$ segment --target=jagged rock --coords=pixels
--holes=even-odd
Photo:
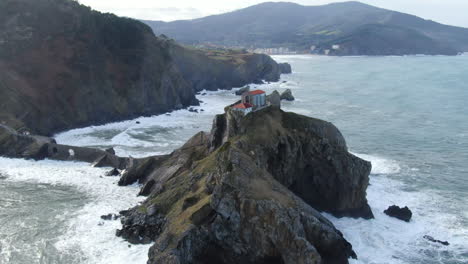
[[[116,155],[116,153],[113,147],[109,148],[104,151],[113,155]]]
[[[383,212],[389,216],[397,218],[404,221],[409,222],[412,216],[412,214],[411,210],[407,207],[401,208],[395,205],[392,205],[387,209]]]
[[[217,147],[227,142],[232,138],[241,138],[235,141],[246,153],[254,153],[252,157],[260,167],[267,169],[275,178],[289,188],[316,209],[329,212],[339,216],[347,216],[372,218],[373,215],[367,203],[366,194],[371,166],[370,162],[365,161],[349,153],[344,139],[340,131],[332,123],[291,113],[284,112],[277,108],[266,108],[244,118],[237,117],[235,111],[228,111],[223,115],[217,116],[214,124],[212,136],[212,145]]]
[[[132,244],[146,244],[150,243],[155,240],[157,235],[161,232],[162,227],[165,223],[166,219],[157,214],[149,215],[147,208],[142,208],[138,210],[133,210],[119,213],[121,214],[122,229],[116,231],[116,236],[122,237]]]
[[[268,95],[266,99],[269,104],[275,107],[281,108],[281,97],[278,91],[274,90],[270,95]]]
[[[422,237],[426,239],[427,239],[427,240],[432,242],[441,244],[447,246],[451,244],[447,241],[443,241],[435,239],[432,236],[426,235]]]
[[[110,171],[106,172],[105,176],[119,176],[120,174],[119,170],[115,168]]]
[[[292,72],[292,68],[290,64],[288,63],[279,63],[280,72],[283,74],[291,74]]]
[[[247,86],[243,87],[236,91],[235,94],[239,96],[245,93],[245,92],[249,92],[250,90],[250,86]]]
[[[132,243],[144,243],[155,242],[150,250],[148,263],[197,263],[245,263],[249,264],[266,263],[348,263],[348,258],[356,256],[351,246],[334,226],[316,210],[326,211],[338,216],[373,217],[365,196],[371,166],[369,162],[364,161],[348,153],[345,141],[338,129],[328,122],[284,112],[277,108],[269,107],[243,117],[228,109],[226,113],[215,118],[211,135],[201,132],[190,139],[184,146],[167,156],[156,161],[151,158],[136,161],[128,170],[136,171],[133,180],[145,184],[142,191],[150,196],[144,203],[123,213],[122,228],[117,234]]]
[[[138,195],[141,196],[147,196],[151,194],[152,188],[154,187],[155,181],[153,180],[149,180],[151,181],[146,182],[142,188],[141,189]]]
[[[295,99],[293,95],[292,96],[292,91],[290,89],[286,89],[281,95],[281,97],[280,95],[281,100],[292,101],[296,100]]]

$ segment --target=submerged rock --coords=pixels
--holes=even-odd
[[[293,95],[292,96],[292,91],[290,89],[286,89],[281,95],[281,100],[292,101],[296,100],[295,99]]]
[[[118,176],[120,175],[120,171],[117,169],[115,168],[111,170],[107,172],[106,172],[105,176]]]
[[[143,185],[142,192],[149,197],[144,203],[123,213],[122,228],[117,234],[132,243],[144,243],[155,242],[150,250],[148,263],[292,263],[348,263],[348,258],[356,256],[351,246],[337,229],[317,210],[329,212],[337,216],[373,217],[365,196],[371,164],[349,153],[341,133],[331,123],[291,113],[286,113],[277,108],[269,107],[243,117],[229,110],[225,114],[216,116],[211,134],[200,132],[179,149],[168,155],[137,160],[127,169],[133,175],[125,180],[126,185],[137,181]]]
[[[431,236],[426,235],[422,237],[429,241],[436,243],[438,243],[446,246],[450,245],[448,241],[443,241],[435,239]]]
[[[412,216],[412,214],[411,210],[407,207],[401,208],[395,205],[392,205],[387,209],[383,212],[389,216],[394,217],[401,220],[408,222],[409,222]]]
[[[120,218],[120,216],[115,214],[109,214],[105,215],[102,215],[100,218],[103,220],[116,220]]]

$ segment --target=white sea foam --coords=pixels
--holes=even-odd
[[[436,201],[443,199],[435,194],[429,194],[422,192],[406,192],[402,183],[388,178],[382,175],[371,176],[371,183],[367,192],[367,198],[376,219],[370,220],[343,218],[339,219],[327,214],[325,214],[344,235],[347,240],[351,243],[359,259],[350,263],[368,264],[379,263],[399,264],[404,263],[464,263],[458,258],[464,253],[468,253],[467,229],[458,228],[460,224],[458,219],[452,215],[441,213],[443,206]],[[408,206],[413,212],[412,221],[408,223],[387,216],[382,212],[389,206],[395,204],[401,206]],[[422,236],[429,235],[441,240],[448,240],[452,244],[447,247],[427,241]]]
[[[8,175],[7,181],[25,182],[71,186],[84,193],[90,198],[91,202],[87,204],[80,210],[73,215],[77,216],[69,220],[66,233],[61,236],[55,246],[59,251],[76,253],[81,263],[123,263],[146,263],[148,250],[150,245],[141,245],[129,247],[127,242],[115,236],[115,230],[121,227],[120,221],[102,221],[99,216],[109,213],[117,213],[121,210],[131,208],[141,201],[143,197],[137,197],[138,186],[120,187],[117,184],[118,177],[101,177],[107,169],[93,168],[85,163],[49,161],[42,161],[38,162],[14,159],[0,158],[0,172]]]
[[[351,260],[350,263],[369,264],[438,263],[463,263],[458,257],[468,253],[468,240],[464,239],[468,236],[468,230],[456,226],[461,226],[460,219],[453,215],[443,213],[444,203],[450,203],[436,193],[418,192],[406,192],[404,183],[388,178],[387,175],[401,173],[401,168],[397,161],[376,155],[360,154],[353,153],[354,155],[371,162],[373,166],[370,179],[370,185],[367,190],[367,198],[376,219],[370,220],[343,218],[339,219],[327,214],[325,214],[344,235],[346,239],[350,241],[359,258],[358,260]],[[412,210],[413,214],[411,222],[407,223],[386,215],[382,212],[393,204],[400,206],[407,206]],[[446,247],[427,241],[422,237],[429,234],[437,239],[450,241],[451,245]]]
[[[372,165],[372,169],[371,173],[374,174],[395,174],[400,172],[401,168],[397,161],[379,156],[375,155],[352,153],[352,154],[365,160],[370,161]]]

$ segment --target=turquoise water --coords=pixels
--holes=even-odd
[[[283,102],[282,109],[332,121],[344,134],[351,152],[372,162],[373,166],[367,196],[375,216],[373,220],[343,218],[338,219],[326,214],[352,244],[358,256],[358,260],[350,262],[364,264],[437,264],[468,264],[468,56],[446,57],[356,57],[276,56],[275,60],[292,63],[293,75],[283,75],[281,82],[256,86],[267,91],[291,89],[297,100],[293,102]],[[135,197],[139,186],[123,188],[115,186],[116,179],[101,177],[105,171],[90,168],[86,165],[60,162],[40,162],[0,159],[0,201],[9,201],[8,206],[0,203],[0,210],[12,210],[9,214],[0,214],[0,221],[14,221],[15,215],[23,220],[20,228],[13,224],[0,226],[0,262],[13,263],[146,263],[147,247],[129,247],[125,242],[114,236],[115,229],[119,228],[118,221],[101,225],[99,216],[129,207],[141,201]],[[200,130],[209,131],[215,114],[222,113],[224,106],[238,99],[231,91],[216,91],[198,97],[204,102],[195,109],[205,110],[199,114],[181,110],[165,115],[149,117],[69,131],[55,136],[59,143],[83,146],[114,147],[119,155],[139,157],[171,152]],[[392,204],[409,207],[413,212],[412,222],[408,223],[386,216],[382,211]],[[423,235],[450,242],[448,247],[424,240]],[[24,255],[38,256],[52,256],[49,262]],[[15,233],[21,240],[5,239]],[[59,217],[59,221],[43,221]],[[38,230],[35,232],[19,232],[22,230]],[[45,210],[52,205],[57,210]],[[21,206],[21,210],[14,211],[16,206]],[[60,258],[56,252],[61,252],[64,257]],[[29,192],[20,192],[25,187]],[[41,213],[35,216],[38,209]]]

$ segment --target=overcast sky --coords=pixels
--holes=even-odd
[[[249,0],[195,0],[191,1],[183,0],[169,0],[165,1],[159,0],[78,0],[82,3],[100,11],[114,13],[118,15],[141,19],[170,21],[181,19],[191,19],[235,10],[267,1]],[[403,12],[416,15],[426,19],[431,19],[441,23],[459,26],[468,27],[468,0],[362,0],[361,2],[367,3],[375,6]],[[294,2],[305,5],[320,5],[335,2],[341,2],[343,1],[321,0],[291,0],[287,2]]]

